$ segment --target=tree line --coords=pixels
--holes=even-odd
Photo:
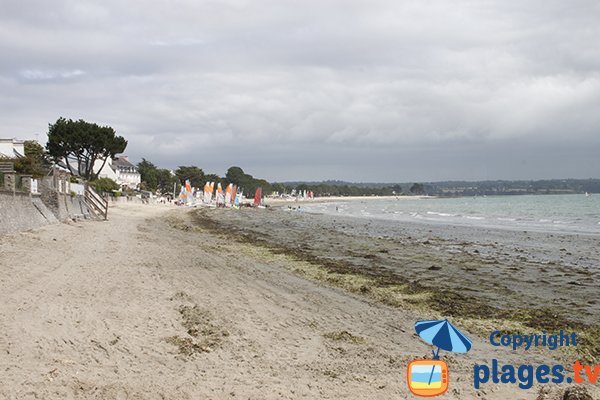
[[[203,188],[206,182],[215,182],[215,185],[219,183],[224,188],[231,183],[235,184],[240,189],[248,196],[253,196],[257,188],[260,186],[265,194],[273,193],[274,189],[270,183],[263,179],[256,178],[251,175],[246,173],[239,166],[231,166],[223,177],[216,174],[207,174],[199,166],[180,166],[173,172],[168,169],[160,168],[147,159],[143,158],[137,165],[138,171],[141,176],[141,189],[164,194],[172,192],[174,187],[177,192],[181,185],[189,180],[191,186],[199,189]]]
[[[460,196],[484,196],[542,194],[575,194],[588,192],[589,193],[600,193],[600,179],[556,179],[534,180],[507,180],[485,181],[449,181],[424,183],[423,188],[424,192],[430,195],[447,197]]]

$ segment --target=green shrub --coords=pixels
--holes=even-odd
[[[93,181],[89,182],[89,185],[93,187],[97,192],[104,193],[109,193],[120,189],[119,185],[113,180],[109,178],[100,178]]]

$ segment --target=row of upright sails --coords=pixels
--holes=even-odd
[[[182,203],[188,205],[196,205],[200,203],[207,205],[215,205],[218,207],[239,207],[242,202],[243,190],[238,190],[237,185],[230,183],[224,191],[220,182],[216,184],[216,191],[215,188],[215,182],[207,182],[202,191],[191,187],[189,180],[185,180],[185,185],[182,186],[179,198]],[[254,201],[254,206],[260,206],[262,198],[262,190],[259,186],[256,191]]]

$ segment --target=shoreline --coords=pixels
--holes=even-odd
[[[309,204],[313,203],[315,204],[330,203],[350,201],[371,200],[399,200],[432,199],[439,198],[435,196],[416,195],[414,196],[409,196],[339,196],[317,197],[310,199],[300,199],[292,198],[286,199],[267,197],[264,198],[265,204],[269,206],[277,206],[299,204]]]
[[[413,223],[396,230],[392,223],[325,214],[289,213],[277,209],[272,211],[250,210],[242,217],[225,213],[217,215],[195,212],[195,220],[199,225],[238,241],[260,246],[275,254],[284,254],[313,265],[322,271],[303,272],[308,276],[396,307],[407,306],[437,315],[463,319],[476,330],[487,325],[486,320],[502,320],[514,330],[531,332],[540,329],[572,329],[581,331],[584,338],[580,351],[588,360],[596,361],[600,346],[596,339],[600,333],[597,318],[600,314],[600,307],[593,301],[596,284],[591,269],[598,264],[593,238],[530,232],[501,231],[487,228],[474,229],[441,225]],[[587,261],[582,262],[581,252],[587,252]],[[578,284],[578,279],[586,279],[586,284]],[[559,243],[570,250],[553,245]]]
[[[374,204],[369,204],[369,198],[360,200],[362,211],[356,207],[355,202],[335,201],[301,205],[305,206],[298,211],[338,218],[352,218],[364,220],[392,221],[398,224],[416,225],[421,224],[434,227],[441,226],[480,230],[482,229],[510,231],[516,232],[521,231],[534,232],[539,234],[578,235],[600,238],[600,219],[600,215],[585,215],[589,220],[582,224],[581,219],[568,215],[564,221],[560,216],[548,217],[537,215],[520,214],[517,210],[498,214],[487,214],[485,209],[473,212],[465,209],[464,205],[469,204],[476,208],[487,204],[483,202],[470,203],[473,198],[465,198],[467,202],[457,206],[453,198],[451,203],[446,203],[447,198],[433,197],[421,197],[413,201],[409,209],[401,202],[391,201],[386,203],[384,208],[385,212],[381,213]],[[489,199],[500,199],[504,201],[506,196],[490,196]],[[337,207],[327,206],[332,203],[341,207],[339,213]],[[273,205],[281,209],[286,209],[281,205]],[[431,200],[431,202],[422,202],[419,200]],[[592,214],[593,210],[583,211]],[[381,198],[387,200],[396,200],[388,198]]]
[[[294,203],[325,203],[351,201],[364,200],[392,200],[431,199],[459,199],[482,198],[504,198],[528,196],[581,196],[587,192],[560,192],[558,193],[514,193],[508,194],[470,195],[450,195],[446,196],[440,195],[393,195],[381,196],[377,195],[367,196],[330,196],[316,197],[312,199],[289,198],[285,199],[269,197],[264,197],[265,203],[273,206],[281,204]],[[253,199],[247,199],[249,203]]]

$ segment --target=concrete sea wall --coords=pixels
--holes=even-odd
[[[73,196],[49,191],[41,195],[32,195],[25,193],[20,193],[0,192],[0,235],[15,232],[37,228],[49,224],[63,222],[72,219],[91,218],[90,212],[87,206],[84,202],[82,196]]]
[[[46,206],[51,210],[58,220],[63,221],[70,219],[89,218],[90,214],[88,207],[84,203],[82,196],[73,196],[52,191],[43,191],[41,198]]]
[[[3,234],[36,228],[44,225],[72,219],[88,218],[93,217],[84,200],[84,186],[70,182],[71,174],[57,167],[52,169],[51,174],[34,180],[31,175],[17,174],[13,169],[13,163],[4,163],[0,165],[2,169],[0,192],[0,234]]]
[[[37,228],[49,224],[58,222],[57,218],[44,204],[39,196],[31,196],[25,193],[6,193],[0,192],[0,234],[3,234]]]

